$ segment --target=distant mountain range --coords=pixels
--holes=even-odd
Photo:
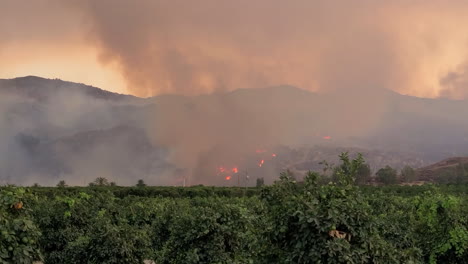
[[[178,185],[184,183],[214,185],[236,185],[238,181],[225,179],[229,176],[236,178],[234,174],[247,173],[252,177],[265,177],[268,183],[276,178],[279,171],[290,167],[300,171],[320,169],[318,163],[325,159],[335,161],[340,151],[363,152],[374,170],[387,164],[400,168],[405,165],[420,167],[448,157],[468,155],[468,102],[443,99],[426,99],[403,95],[380,89],[373,94],[318,94],[288,86],[238,90],[199,96],[163,95],[150,98],[142,98],[112,93],[87,85],[29,76],[0,81],[0,183],[31,184],[35,182],[50,186],[63,179],[72,184],[83,185],[97,177],[105,177],[124,185],[134,184],[140,178],[151,184]],[[220,167],[240,170],[232,175],[219,171]],[[266,165],[258,166],[263,159]]]

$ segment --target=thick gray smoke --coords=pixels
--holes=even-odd
[[[403,74],[393,37],[386,29],[388,25],[383,17],[377,24],[372,21],[381,15],[380,5],[370,1],[361,1],[362,5],[344,2],[336,3],[328,1],[308,1],[302,0],[287,2],[274,0],[244,1],[177,1],[142,1],[137,5],[127,1],[80,1],[77,5],[90,20],[91,31],[90,37],[101,50],[102,62],[117,60],[129,82],[129,90],[138,95],[150,95],[166,93],[194,94],[248,87],[261,87],[283,84],[288,84],[312,90],[327,89],[373,89],[392,88],[397,85],[395,77]]]
[[[297,88],[285,86],[256,89],[243,89],[232,92],[190,97],[173,95],[144,99],[115,94],[83,85],[33,77],[27,77],[11,80],[0,80],[0,106],[2,113],[0,121],[0,171],[2,183],[39,184],[52,185],[63,179],[73,185],[84,185],[101,176],[123,185],[131,185],[141,178],[151,185],[182,185],[184,181],[188,184],[235,185],[237,177],[244,177],[247,172],[253,177],[266,177],[268,183],[274,180],[280,171],[290,167],[302,170],[317,168],[317,160],[334,156],[345,146],[361,147],[369,154],[368,159],[373,167],[384,166],[387,162],[399,166],[408,162],[414,166],[425,165],[427,161],[462,154],[468,143],[468,125],[464,113],[468,112],[466,101],[435,100],[407,97],[386,91],[377,95],[383,100],[361,105],[363,98],[315,94]],[[366,149],[381,148],[384,152],[366,151]],[[368,108],[380,102],[378,115],[375,108]],[[373,110],[374,116],[365,113]],[[310,147],[319,144],[327,147]],[[225,180],[230,175],[233,181]]]
[[[371,91],[377,89],[390,89],[418,96],[462,98],[465,93],[446,88],[440,79],[466,65],[468,33],[459,26],[467,23],[468,2],[464,1],[373,1],[369,0],[345,1],[305,0],[283,1],[279,0],[235,1],[221,0],[181,1],[140,0],[136,3],[124,0],[76,1],[41,0],[30,2],[6,0],[0,10],[0,49],[13,45],[48,53],[53,56],[57,50],[65,50],[73,44],[98,49],[100,63],[114,67],[126,78],[129,92],[139,96],[149,96],[168,93],[190,94],[287,84],[315,91]],[[7,67],[12,61],[0,61],[0,67]]]
[[[466,22],[467,3],[461,1],[443,5],[438,1],[380,1],[360,0],[356,2],[309,0],[282,1],[278,0],[239,1],[217,0],[191,1],[141,1],[137,4],[123,0],[111,1],[79,1],[76,8],[84,13],[90,27],[89,39],[101,49],[102,62],[117,61],[128,81],[130,92],[143,96],[167,93],[194,94],[251,87],[260,87],[287,84],[310,90],[331,91],[371,91],[377,89],[390,89],[433,96],[437,95],[438,77],[460,64],[466,58],[468,35],[464,32],[457,30],[457,26]],[[449,94],[452,98],[458,94]]]
[[[197,173],[201,182],[209,182],[200,168],[207,164],[236,159],[259,148],[281,144],[290,145],[315,144],[329,136],[338,144],[357,144],[368,138],[377,145],[398,146],[423,138],[417,135],[437,127],[443,119],[443,127],[465,127],[465,122],[458,114],[466,109],[457,104],[431,106],[418,100],[408,103],[387,90],[430,97],[465,98],[467,94],[466,70],[468,33],[460,26],[468,23],[468,3],[463,1],[444,3],[436,0],[424,1],[387,1],[263,0],[251,1],[243,0],[161,1],[143,0],[136,2],[122,0],[78,1],[39,0],[32,3],[7,0],[0,10],[0,70],[18,63],[2,59],[2,50],[18,44],[54,56],[55,48],[67,50],[67,45],[75,42],[98,51],[100,64],[114,67],[125,78],[129,93],[143,97],[166,94],[170,95],[131,103],[105,102],[80,93],[53,91],[49,103],[24,101],[23,97],[1,98],[2,113],[13,113],[16,118],[3,114],[0,125],[2,135],[2,164],[16,164],[11,170],[22,170],[20,161],[44,163],[36,156],[53,157],[46,162],[64,164],[53,175],[73,175],[79,170],[79,179],[113,175],[122,181],[140,175]],[[267,91],[247,89],[228,93],[239,88],[282,86]],[[19,142],[28,146],[30,152],[11,151]],[[86,138],[110,139],[102,146]],[[464,137],[464,132],[449,133],[455,141]],[[58,153],[68,153],[66,162],[54,156]],[[400,128],[413,128],[409,134],[398,133]],[[164,180],[158,179],[157,183],[172,184],[168,175]],[[434,138],[429,136],[417,144],[422,146]],[[49,174],[36,165],[34,173]],[[115,164],[122,164],[130,169],[111,168]],[[320,93],[316,95],[286,85]],[[162,161],[157,165],[148,160]],[[450,112],[449,118],[440,114]],[[179,172],[179,167],[190,171]]]
[[[137,98],[117,95],[91,87],[55,80],[49,80],[33,77],[27,77],[11,80],[0,80],[0,129],[0,174],[1,184],[9,183],[54,185],[61,179],[72,185],[85,185],[98,177],[105,177],[110,180],[125,185],[134,184],[140,177],[153,184],[174,184],[174,178],[165,178],[165,175],[172,175],[176,167],[168,163],[167,150],[153,145],[146,131],[145,125],[147,121],[142,120],[138,111],[140,105]],[[158,178],[151,178],[156,174]]]

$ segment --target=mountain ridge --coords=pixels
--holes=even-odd
[[[240,88],[227,91],[217,91],[210,93],[190,96],[170,93],[147,97],[139,97],[134,95],[123,93],[117,93],[94,86],[83,83],[80,83],[68,81],[57,78],[48,78],[32,75],[24,76],[12,78],[0,78],[0,89],[6,90],[4,86],[11,86],[8,88],[23,88],[17,84],[22,84],[30,82],[42,82],[57,88],[66,88],[69,86],[76,88],[86,89],[92,96],[94,94],[90,91],[95,90],[97,96],[103,99],[108,95],[117,98],[130,98],[146,100],[150,100],[167,97],[185,97],[192,98],[215,95],[236,95],[240,93],[251,92],[272,92],[289,91],[294,90],[297,94],[320,95],[331,95],[334,93],[319,93],[307,90],[295,86],[284,84],[286,85],[276,85],[264,87],[248,88]],[[411,95],[401,94],[392,90],[385,89],[381,91],[386,95],[393,96],[398,96],[402,98],[409,98],[426,101],[460,102],[466,102],[468,99],[453,99],[442,97],[434,98],[420,97]]]
[[[244,89],[194,96],[166,95],[144,98],[117,94],[81,84],[30,76],[11,80],[0,80],[0,128],[0,173],[11,180],[15,179],[20,182],[29,182],[38,177],[68,177],[72,180],[75,174],[82,175],[83,164],[93,164],[97,171],[87,170],[88,174],[116,174],[113,165],[135,163],[128,175],[147,175],[149,184],[173,184],[167,173],[178,171],[174,176],[180,180],[180,169],[191,174],[192,184],[226,184],[225,180],[212,172],[221,164],[259,167],[255,149],[289,146],[290,150],[285,153],[289,161],[277,163],[279,167],[270,167],[268,160],[263,172],[256,169],[262,175],[276,176],[278,171],[292,164],[300,170],[318,168],[315,161],[336,156],[336,149],[366,150],[376,167],[386,163],[398,167],[405,165],[423,166],[451,156],[464,155],[468,146],[468,121],[463,113],[468,113],[468,105],[462,102],[433,99],[423,99],[399,94],[389,90],[377,91],[378,97],[359,95],[321,94],[286,85],[254,89]],[[132,147],[134,143],[150,150],[167,149],[167,155],[148,160]],[[41,168],[45,173],[38,176],[38,161],[34,155],[48,159],[47,155],[53,156],[47,168]],[[168,171],[156,169],[162,164],[167,164]],[[122,174],[120,182],[132,182]],[[133,157],[124,155],[127,147]],[[20,92],[10,93],[18,87]],[[54,166],[58,168],[75,168],[55,170]],[[253,160],[244,161],[247,156]],[[318,149],[317,145],[326,145]],[[298,156],[293,153],[305,153]]]
[[[110,100],[114,100],[118,101],[127,99],[127,100],[139,98],[132,95],[125,94],[121,94],[105,90],[100,88],[85,84],[66,81],[59,79],[50,79],[32,75],[30,76],[18,77],[10,79],[0,79],[0,88],[4,92],[16,92],[17,95],[30,97],[39,101],[43,101],[48,99],[47,95],[43,93],[52,93],[60,91],[60,89],[65,89],[81,91],[88,95],[92,96],[98,99]]]

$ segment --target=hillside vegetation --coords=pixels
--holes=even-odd
[[[420,180],[437,182],[442,183],[463,183],[468,182],[468,157],[452,157],[428,166],[416,170],[417,176]]]

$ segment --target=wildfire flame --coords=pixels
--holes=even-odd
[[[328,140],[332,139],[331,138],[331,136],[324,136],[323,139]]]
[[[221,177],[224,177],[226,181],[230,181],[233,176],[238,175],[239,171],[239,167],[237,166],[225,166],[225,164],[223,165],[219,165],[216,167],[217,175]],[[266,161],[271,161],[278,156],[277,155],[277,154],[265,149],[256,149],[255,152],[260,155],[258,155],[257,159],[257,163],[258,167],[262,168]]]
[[[259,167],[262,167],[263,163],[264,165],[264,160],[261,160],[259,163]]]

